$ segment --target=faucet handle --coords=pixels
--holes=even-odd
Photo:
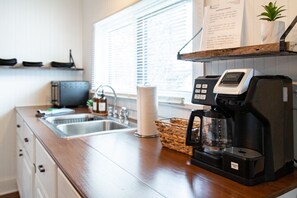
[[[114,109],[113,113],[113,117],[116,118],[118,118],[119,115],[118,114],[117,109]]]
[[[108,108],[108,116],[113,117],[114,112],[113,114],[113,108],[114,107],[110,106]]]
[[[129,113],[126,107],[122,107],[120,111],[120,116],[122,116],[126,118],[127,118]]]

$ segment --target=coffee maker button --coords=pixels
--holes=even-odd
[[[201,88],[201,84],[196,84],[196,88]]]
[[[195,93],[200,93],[201,91],[201,89],[195,89]]]
[[[208,85],[209,84],[202,84],[202,88],[205,89],[207,89]]]
[[[207,93],[207,90],[206,89],[202,89],[201,92],[201,93],[205,93],[203,94]]]

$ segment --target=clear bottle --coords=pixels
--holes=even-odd
[[[107,100],[104,94],[104,92],[102,89],[102,94],[101,94],[99,99],[98,100],[98,112],[101,116],[102,115],[106,116],[108,114],[107,109]]]

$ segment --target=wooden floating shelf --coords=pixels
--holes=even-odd
[[[17,69],[34,70],[55,70],[72,71],[82,71],[85,69],[81,68],[71,68],[55,67],[33,67],[17,66],[10,66],[0,65],[0,69]]]
[[[289,42],[285,42],[285,50],[281,51],[280,48],[280,43],[265,44],[259,45],[247,46],[235,48],[220,49],[214,50],[199,51],[195,52],[182,54],[178,54],[178,60],[190,61],[195,62],[207,62],[219,60],[239,59],[246,58],[255,58],[259,57],[278,56],[284,56],[297,55],[297,43]]]

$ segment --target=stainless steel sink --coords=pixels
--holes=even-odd
[[[131,122],[127,123],[121,123],[120,120],[110,117],[104,117],[98,116],[91,114],[70,114],[72,115],[54,116],[45,118],[41,118],[41,121],[60,137],[65,138],[70,138],[86,136],[98,134],[102,134],[120,132],[129,132],[136,131],[136,124]]]
[[[97,116],[92,114],[88,114],[88,113],[86,114],[72,114],[56,116],[52,116],[44,118],[43,119],[48,122],[55,125],[61,124],[65,124],[74,123],[90,121],[98,120],[102,120],[105,118],[103,117]]]

